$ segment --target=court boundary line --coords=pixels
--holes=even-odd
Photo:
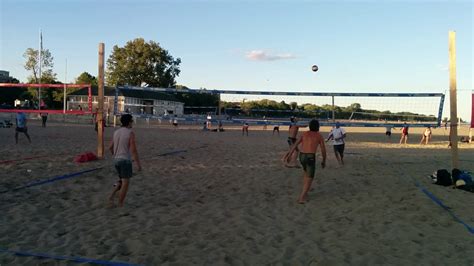
[[[451,211],[449,207],[447,206],[439,199],[432,193],[418,182],[415,178],[411,177],[415,183],[416,186],[426,195],[434,202],[447,212],[455,221],[461,224],[473,235],[474,235],[474,227],[471,226],[462,220],[455,214]]]
[[[79,257],[75,257],[55,255],[51,255],[43,253],[36,253],[32,252],[15,250],[11,250],[4,248],[0,247],[0,252],[7,253],[11,254],[15,256],[19,256],[34,257],[44,259],[65,260],[80,263],[86,263],[102,265],[125,266],[135,266],[140,264],[133,264],[129,263],[101,260],[87,258]]]

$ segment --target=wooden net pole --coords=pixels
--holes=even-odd
[[[450,87],[450,120],[451,124],[450,129],[450,135],[452,162],[452,168],[459,168],[458,145],[458,136],[457,127],[458,121],[457,114],[457,110],[456,73],[456,51],[455,42],[456,36],[454,31],[449,31],[449,65]]]
[[[97,118],[96,120],[98,132],[97,155],[100,159],[104,158],[104,150],[103,121],[104,97],[104,43],[99,43],[98,78],[98,107],[96,116]]]

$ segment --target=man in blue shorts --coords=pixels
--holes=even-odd
[[[27,118],[24,112],[18,112],[16,117],[16,121],[15,138],[16,144],[18,144],[18,134],[20,133],[24,133],[30,143],[32,142],[28,133],[27,122]]]

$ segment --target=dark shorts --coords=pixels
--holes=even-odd
[[[274,126],[273,131],[279,131],[279,127],[275,127]]]
[[[178,125],[178,123],[172,123],[174,124],[172,125],[177,127]]]
[[[387,136],[391,136],[391,132],[389,131],[387,131],[386,134]]]
[[[287,141],[289,145],[290,146],[292,146],[295,142],[296,144],[297,139],[295,138],[288,137]]]
[[[315,154],[311,153],[300,153],[299,155],[299,159],[302,166],[304,170],[308,177],[313,178],[314,178],[316,166],[316,159]]]
[[[27,128],[24,128],[16,127],[16,132],[25,133],[27,133],[28,129],[27,131]]]
[[[115,160],[115,169],[116,169],[120,179],[127,179],[131,178],[133,173],[132,168],[132,164],[131,160]]]
[[[339,145],[334,145],[333,147],[335,152],[341,154],[339,155],[343,155],[345,146],[345,144],[341,144]]]

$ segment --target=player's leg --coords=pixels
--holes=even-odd
[[[129,180],[128,178],[126,179],[121,179],[122,183],[122,186],[120,190],[119,201],[119,207],[123,207],[124,206],[124,202],[128,191],[129,184]]]

